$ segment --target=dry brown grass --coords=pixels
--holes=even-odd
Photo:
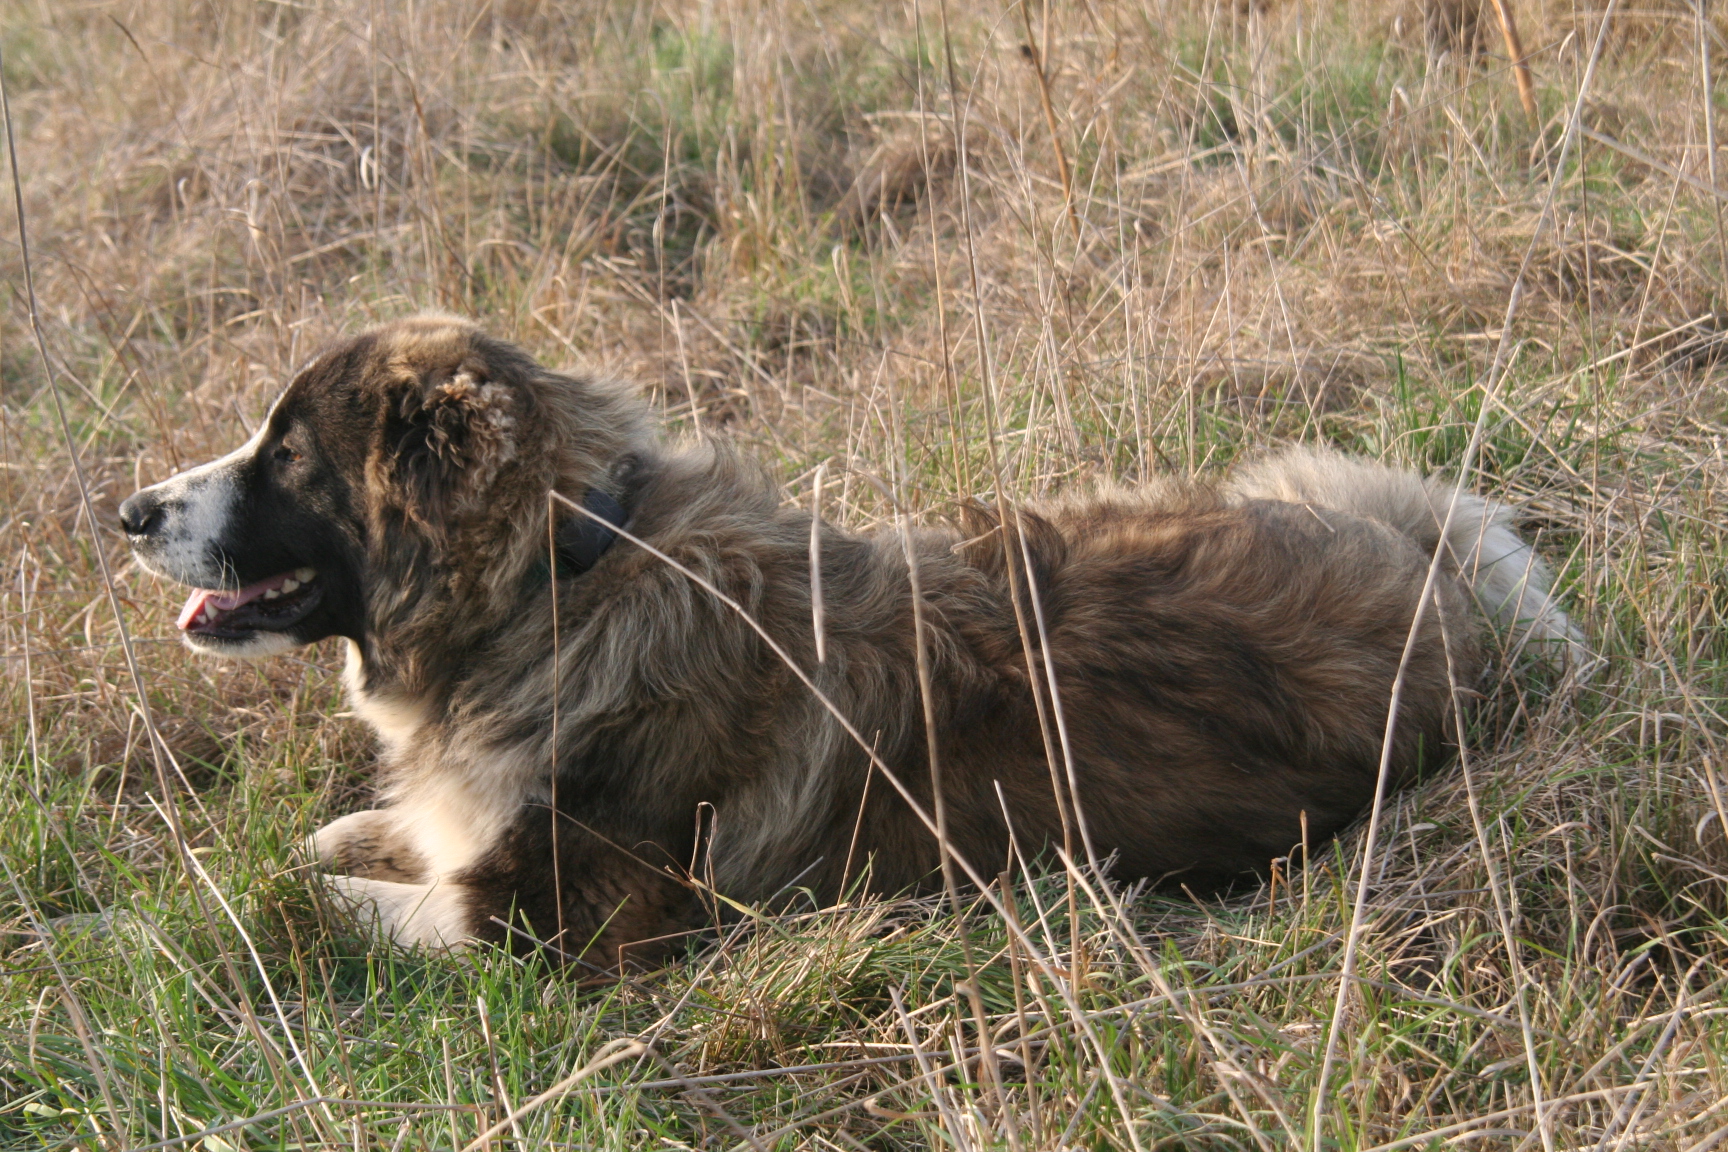
[[[670,1075],[652,1061],[618,1065],[507,1138],[581,1147],[1276,1147],[1306,1145],[1317,1098],[1327,1146],[1712,1149],[1727,1141],[1728,781],[1722,773],[1724,662],[1726,232],[1700,69],[1725,70],[1721,25],[1668,0],[1618,12],[1584,107],[1585,135],[1556,167],[1603,10],[1548,2],[1518,9],[1545,123],[1528,128],[1485,10],[1401,5],[1083,3],[1043,8],[662,0],[657,4],[164,2],[0,7],[0,25],[46,329],[101,523],[88,526],[27,333],[15,245],[0,251],[12,291],[0,303],[0,541],[6,681],[0,1025],[0,1141],[135,1148],[322,1095],[399,1103],[370,1111],[330,1102],[204,1139],[203,1147],[458,1145],[619,1036],[643,1036],[694,1085],[624,1089]],[[1149,895],[1066,922],[1060,877],[1015,882],[1040,947],[1090,974],[1064,1002],[988,916],[904,903],[791,915],[638,983],[590,991],[509,964],[370,957],[321,922],[286,863],[293,838],[356,800],[369,752],[341,713],[330,650],[238,668],[192,660],[170,638],[174,594],[129,566],[111,514],[130,490],[237,441],[310,351],[355,326],[427,306],[467,312],[554,362],[588,361],[641,380],[677,428],[733,436],[773,462],[804,502],[816,464],[831,460],[828,511],[858,525],[888,513],[872,475],[926,513],[999,482],[1020,495],[1161,472],[1205,471],[1281,439],[1319,439],[1424,467],[1457,469],[1477,418],[1485,431],[1475,486],[1524,502],[1604,665],[1587,688],[1532,670],[1475,718],[1467,767],[1393,798],[1375,849],[1359,966],[1329,1083],[1315,1086],[1363,841],[1351,836],[1273,889],[1206,906]],[[91,549],[113,562],[161,728],[198,793],[180,796],[192,841],[240,919],[203,920],[167,839],[149,751]],[[963,996],[966,930],[1008,1083],[941,1071],[978,1040]],[[112,934],[37,940],[42,919],[123,909]],[[702,1078],[817,1063],[840,1066],[755,1081]],[[1506,333],[1507,297],[1526,259],[1525,294]]]

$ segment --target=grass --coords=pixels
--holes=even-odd
[[[1728,798],[1721,703],[1728,687],[1724,227],[1706,146],[1724,99],[1701,82],[1701,33],[1715,82],[1728,68],[1720,24],[1664,0],[1616,15],[1582,110],[1593,135],[1561,149],[1603,12],[1541,0],[1518,9],[1546,121],[1530,129],[1503,61],[1427,43],[1418,6],[1141,4],[879,7],[781,0],[204,4],[171,0],[0,7],[0,30],[47,339],[99,522],[87,524],[24,312],[16,242],[0,248],[0,645],[0,1145],[22,1148],[459,1148],[598,1056],[623,1054],[490,1138],[493,1147],[838,1149],[1487,1148],[1707,1150],[1728,1145]],[[344,711],[329,646],[247,667],[196,661],[172,639],[175,593],[130,566],[112,514],[129,491],[236,443],[307,354],[353,327],[430,306],[467,312],[554,363],[587,362],[639,380],[675,432],[728,435],[771,463],[803,503],[823,462],[827,513],[859,527],[892,515],[883,487],[924,517],[1002,484],[1017,497],[1160,473],[1212,473],[1269,444],[1310,439],[1435,470],[1522,505],[1603,665],[1588,685],[1502,664],[1470,721],[1465,761],[1389,798],[1372,846],[1360,830],[1283,863],[1278,884],[1203,903],[1173,892],[1070,890],[1061,868],[1018,869],[1001,884],[1025,937],[983,903],[855,902],[748,921],[658,972],[583,984],[489,952],[448,959],[377,951],[326,914],[292,863],[297,838],[365,800],[369,739]],[[170,762],[160,777],[94,557],[106,553]],[[1339,978],[1363,868],[1369,874],[1348,986]],[[1021,45],[1030,26],[1046,66],[1052,115]],[[1329,1027],[1344,996],[1332,1067],[1322,1076]],[[1525,292],[1506,332],[1507,298],[1522,265]]]

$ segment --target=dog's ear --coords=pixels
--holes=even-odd
[[[445,527],[466,513],[484,505],[501,469],[516,457],[529,398],[517,382],[495,371],[478,355],[468,355],[454,369],[442,368],[406,383],[387,432],[394,475],[412,518],[434,529]]]

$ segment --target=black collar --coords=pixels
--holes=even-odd
[[[554,530],[551,561],[544,554],[531,571],[531,579],[536,583],[550,583],[554,572],[560,580],[580,576],[591,569],[618,538],[615,528],[621,527],[629,520],[629,512],[615,497],[597,487],[588,491],[582,499],[582,507],[599,519],[575,513],[562,520]]]

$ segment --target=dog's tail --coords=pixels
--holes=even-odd
[[[1581,633],[1553,598],[1551,571],[1515,530],[1513,509],[1468,493],[1435,477],[1426,480],[1411,472],[1349,458],[1329,451],[1300,446],[1239,467],[1227,488],[1235,497],[1307,503],[1378,520],[1404,533],[1430,554],[1440,545],[1441,529],[1452,508],[1445,546],[1450,563],[1469,580],[1484,612],[1508,633],[1514,649],[1526,645],[1578,663],[1588,659]]]

